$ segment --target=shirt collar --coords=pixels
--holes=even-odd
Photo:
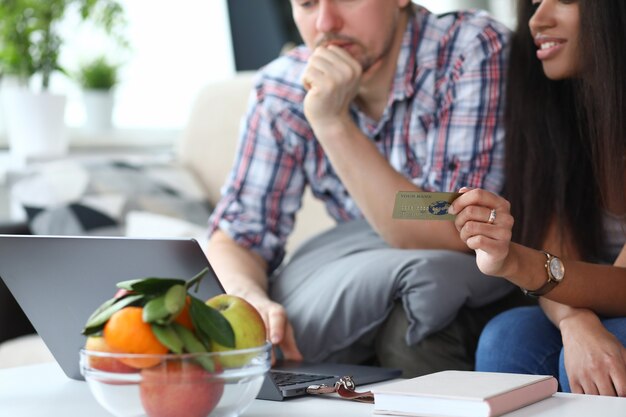
[[[418,63],[416,63],[417,57],[417,52],[420,40],[421,24],[429,12],[425,9],[415,7],[413,13],[409,18],[405,32],[403,36],[402,45],[398,57],[396,71],[391,89],[390,104],[394,101],[399,101],[410,98],[415,94],[415,79],[417,72]]]
[[[415,93],[415,80],[417,73],[417,50],[419,46],[421,28],[421,24],[429,12],[425,9],[415,6],[413,14],[409,17],[398,56],[395,75],[392,84],[388,101],[386,107],[380,120],[375,121],[364,114],[353,104],[353,117],[355,117],[358,123],[370,137],[377,136],[388,121],[394,102],[404,101],[412,98]]]

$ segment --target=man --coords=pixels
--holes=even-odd
[[[212,216],[208,255],[227,292],[246,297],[261,313],[267,325],[269,341],[279,346],[286,358],[316,360],[366,361],[376,354],[379,364],[404,367],[407,376],[448,368],[472,368],[474,344],[485,321],[501,308],[489,306],[460,316],[461,324],[450,323],[466,300],[478,306],[505,296],[512,288],[479,275],[452,222],[393,220],[391,215],[396,191],[454,191],[463,186],[479,186],[498,192],[503,184],[501,114],[506,30],[479,12],[438,17],[406,0],[291,0],[295,22],[306,45],[272,62],[260,72],[243,129],[237,159],[221,199]],[[306,184],[321,199],[340,226],[306,244],[283,269],[278,268],[284,258],[284,244],[293,224]],[[480,298],[473,301],[466,293],[447,301],[456,284],[446,276],[464,276],[466,267],[472,280],[468,293],[481,292]],[[447,325],[455,335],[449,351],[432,339]],[[443,306],[434,319],[426,316]],[[474,313],[478,318],[464,319]]]

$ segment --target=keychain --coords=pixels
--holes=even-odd
[[[320,385],[312,385],[306,388],[306,393],[314,395],[337,393],[341,398],[368,403],[374,403],[374,396],[371,391],[361,392],[357,392],[355,384],[351,376],[344,376],[337,380],[333,387],[324,384]]]

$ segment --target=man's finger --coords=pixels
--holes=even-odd
[[[269,324],[269,330],[270,342],[273,344],[280,344],[284,337],[284,330],[286,322],[286,317],[284,311],[280,308],[273,308],[268,312]]]
[[[280,346],[284,355],[286,359],[299,361],[303,360],[303,357],[297,346],[294,335],[292,326],[288,323],[287,326],[284,339]]]

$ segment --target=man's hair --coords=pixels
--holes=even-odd
[[[506,180],[505,193],[512,206],[512,212],[515,217],[514,240],[539,249],[544,242],[550,224],[555,221],[562,239],[569,239],[584,259],[591,260],[600,255],[603,213],[610,199],[623,211],[626,207],[624,196],[624,164],[626,124],[626,62],[623,52],[626,48],[626,2],[622,0],[579,0],[581,22],[579,47],[582,66],[581,73],[575,79],[552,81],[547,78],[536,55],[536,48],[527,24],[535,11],[529,0],[519,0],[518,5],[518,28],[512,37],[507,84],[507,93],[505,118],[506,134]]]

